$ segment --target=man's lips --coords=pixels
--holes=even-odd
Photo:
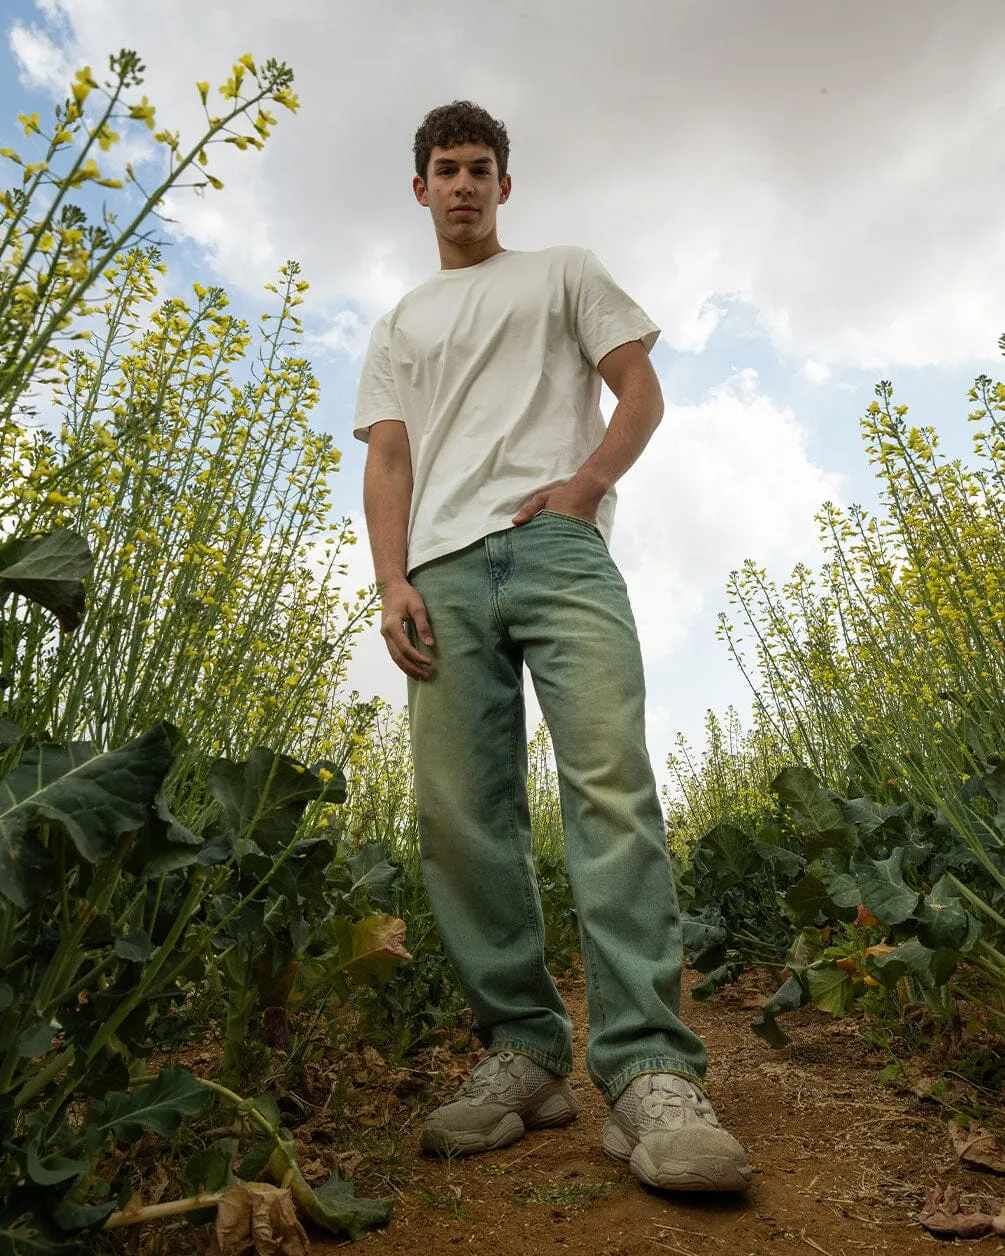
[[[451,215],[458,215],[465,216],[479,212],[475,207],[455,207],[449,211]]]

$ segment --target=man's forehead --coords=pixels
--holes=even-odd
[[[470,165],[483,162],[495,165],[495,155],[493,149],[487,145],[476,143],[465,143],[448,147],[436,147],[432,149],[430,160],[434,166],[438,163],[445,164],[465,164]]]

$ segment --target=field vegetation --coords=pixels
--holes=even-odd
[[[374,616],[375,590],[345,587],[352,525],[336,508],[339,450],[310,424],[318,393],[298,317],[307,287],[295,262],[284,265],[254,323],[233,315],[218,286],[174,293],[156,234],[166,194],[215,195],[214,145],[259,149],[296,99],[287,67],[242,56],[216,91],[198,83],[206,127],[190,147],[157,122],[135,53],[121,52],[101,75],[82,68],[50,121],[22,114],[26,151],[1,150],[11,178],[0,205],[0,1254],[191,1250],[190,1226],[214,1227],[218,1251],[242,1242],[286,1254],[308,1251],[305,1229],[351,1238],[388,1219],[395,1187],[359,1198],[350,1179],[368,1118],[348,1119],[360,1072],[396,1066],[408,1086],[421,1051],[472,1048],[468,1015],[422,887],[406,715],[346,690],[353,641]],[[777,586],[752,562],[733,577],[722,637],[752,686],[755,716],[750,732],[709,716],[707,749],[673,756],[667,837],[678,861],[689,962],[705,976],[695,993],[704,998],[755,966],[778,977],[753,1029],[773,1047],[786,1041],[778,1016],[809,1001],[833,1016],[856,1016],[877,1044],[912,1035],[909,1051],[952,1048],[957,1072],[973,1084],[969,1112],[1001,1088],[1005,977],[1005,707],[1003,703],[1005,387],[982,377],[974,387],[975,465],[941,459],[934,431],[911,429],[883,383],[862,429],[884,491],[878,516],[826,507],[820,516],[829,562]],[[564,861],[560,799],[546,728],[531,739],[529,798],[550,965],[575,969],[579,929]],[[163,153],[165,175],[149,188],[115,148],[130,128],[145,130]],[[333,1153],[306,1158],[293,1126],[324,1128]]]

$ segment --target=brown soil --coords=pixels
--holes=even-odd
[[[577,1067],[572,1080],[582,1106],[577,1122],[565,1129],[537,1131],[503,1151],[447,1163],[417,1155],[417,1129],[424,1112],[449,1093],[477,1057],[438,1052],[439,1070],[414,1097],[391,1105],[399,1158],[391,1171],[370,1156],[350,1166],[360,1191],[391,1188],[397,1197],[390,1226],[372,1232],[356,1246],[362,1256],[407,1253],[435,1256],[460,1250],[504,1256],[549,1252],[602,1256],[719,1253],[723,1256],[856,1256],[860,1253],[932,1254],[940,1242],[920,1227],[915,1216],[932,1186],[951,1181],[966,1201],[1005,1195],[1001,1179],[957,1166],[947,1138],[947,1109],[910,1092],[894,1090],[877,1076],[885,1061],[858,1036],[858,1025],[805,1009],[785,1019],[792,1043],[773,1052],[750,1033],[751,1010],[764,996],[753,977],[704,1004],[685,997],[686,1014],[708,1045],[711,1063],[707,1085],[720,1119],[745,1145],[756,1174],[746,1198],[658,1194],[644,1190],[623,1166],[604,1157],[599,1146],[606,1105],[582,1069],[586,1024],[583,981],[574,971],[559,982],[576,1026]],[[985,1237],[976,1249],[983,1256],[1005,1252],[1004,1241]],[[318,1256],[347,1247],[312,1236]],[[310,1159],[309,1131],[300,1129],[297,1135]]]

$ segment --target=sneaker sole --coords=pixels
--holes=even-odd
[[[654,1163],[645,1148],[613,1119],[609,1119],[603,1131],[603,1150],[609,1157],[628,1164],[634,1176],[644,1184],[655,1189],[670,1191],[709,1192],[743,1192],[749,1188],[754,1173],[748,1163],[738,1164],[734,1161],[712,1157],[684,1162],[665,1161],[658,1166]]]
[[[423,1151],[442,1156],[461,1156],[477,1154],[505,1147],[519,1140],[528,1129],[551,1128],[568,1124],[575,1120],[579,1110],[579,1103],[566,1085],[561,1089],[550,1094],[522,1115],[515,1112],[506,1113],[491,1130],[459,1131],[425,1126],[420,1133],[420,1147]]]

